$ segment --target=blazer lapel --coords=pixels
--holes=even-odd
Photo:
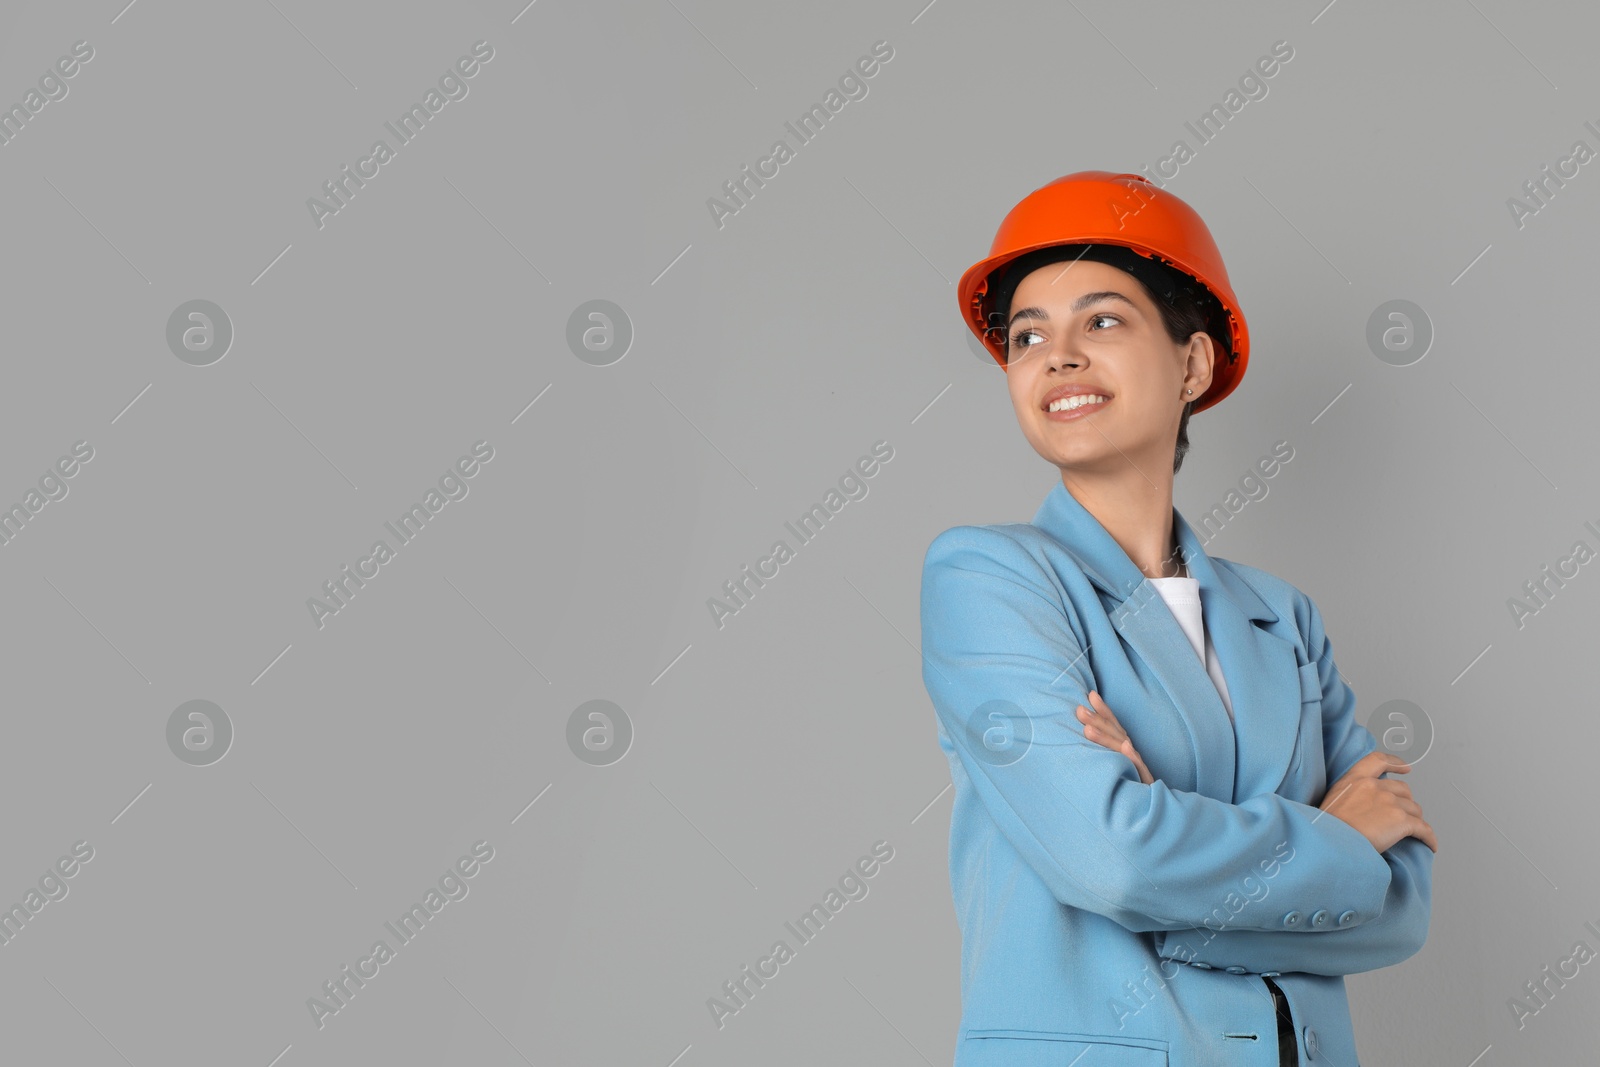
[[[1298,732],[1301,703],[1299,665],[1294,643],[1254,624],[1276,622],[1279,616],[1243,581],[1227,569],[1216,566],[1183,516],[1174,508],[1174,532],[1190,574],[1198,580],[1204,623],[1221,666],[1233,710],[1232,723],[1210,676],[1160,594],[1095,517],[1058,480],[1032,522],[1059,541],[1105,598],[1107,613],[1114,627],[1166,689],[1194,746],[1194,791],[1238,803],[1260,793],[1274,792],[1286,773]]]

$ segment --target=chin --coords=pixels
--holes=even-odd
[[[1117,454],[1101,437],[1097,439],[1098,443],[1084,442],[1081,447],[1064,447],[1062,442],[1045,437],[1041,439],[1029,437],[1029,443],[1041,458],[1059,467],[1068,468],[1091,468],[1101,463],[1105,457],[1104,453]]]

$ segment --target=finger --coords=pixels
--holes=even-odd
[[[1082,725],[1085,737],[1095,741],[1099,739],[1097,728],[1099,718],[1080,704],[1077,710],[1076,716]]]
[[[1113,747],[1119,748],[1125,744],[1132,744],[1126,732],[1118,726],[1097,722],[1092,725],[1098,735],[1106,739],[1109,744]]]
[[[1090,690],[1089,697],[1091,703],[1099,714],[1103,714],[1113,721],[1116,721],[1116,716],[1097,691]]]
[[[1375,750],[1354,763],[1341,777],[1339,781],[1369,778],[1387,782],[1383,775],[1391,772],[1401,774],[1408,773],[1411,768],[1410,764],[1381,750]]]
[[[1093,723],[1085,724],[1085,737],[1113,750],[1120,750],[1122,746],[1127,740],[1125,735],[1119,735]]]
[[[1421,806],[1413,800],[1407,798],[1399,801],[1400,808],[1408,814],[1416,818],[1420,821],[1423,814]]]
[[[1098,714],[1080,704],[1077,708],[1077,718],[1087,726],[1093,724],[1103,731],[1121,732],[1120,724],[1110,714]]]
[[[1395,755],[1379,750],[1375,750],[1363,759],[1372,761],[1375,774],[1390,773],[1408,773],[1411,769],[1410,763]]]
[[[1103,731],[1119,736],[1128,736],[1127,731],[1111,712],[1107,709],[1094,715],[1091,720]]]

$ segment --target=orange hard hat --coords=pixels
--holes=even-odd
[[[1026,253],[1051,246],[1089,244],[1121,246],[1193,277],[1218,300],[1227,317],[1232,353],[1214,363],[1212,384],[1190,411],[1195,414],[1221,401],[1239,384],[1248,363],[1248,332],[1245,318],[1232,289],[1219,250],[1201,218],[1187,203],[1138,174],[1103,171],[1084,171],[1063,176],[1030,193],[1007,214],[997,231],[988,257],[970,267],[959,280],[958,299],[967,324],[1002,368],[1006,368],[1005,329],[991,329],[989,292],[1001,269]]]

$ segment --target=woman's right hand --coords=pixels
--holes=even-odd
[[[1386,772],[1409,773],[1411,764],[1380,750],[1375,750],[1356,762],[1327,792],[1319,809],[1338,817],[1363,834],[1380,854],[1405,836],[1415,836],[1437,853],[1437,839],[1433,829],[1422,817],[1422,809],[1414,800],[1407,783],[1379,777]]]

